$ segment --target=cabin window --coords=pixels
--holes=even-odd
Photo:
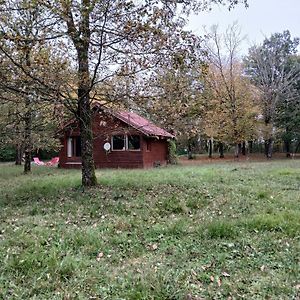
[[[128,150],[140,150],[140,136],[138,135],[128,135],[127,138],[128,144],[127,142],[128,148]]]
[[[125,150],[125,143],[126,145],[125,141],[126,141],[125,135],[116,135],[112,137],[112,150]]]
[[[73,137],[69,137],[67,141],[67,155],[69,158],[72,157],[80,157],[81,155],[81,140],[80,136],[77,136]]]
[[[112,143],[112,150],[115,151],[123,151],[127,150],[131,151],[133,150],[137,150],[137,151],[141,149],[141,144],[140,146],[141,140],[139,135],[113,135],[111,141],[112,139],[111,145]]]

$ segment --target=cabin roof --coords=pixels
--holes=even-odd
[[[175,138],[175,136],[163,129],[157,126],[150,121],[143,117],[133,112],[125,111],[113,111],[106,108],[96,102],[92,107],[97,108],[98,112],[100,108],[103,112],[111,115],[130,126],[144,134],[148,136],[153,136],[167,138]],[[60,131],[77,121],[75,119],[71,119],[71,120],[64,124],[62,129],[58,130]]]
[[[148,120],[144,118],[133,112],[123,111],[121,112],[116,112],[112,113],[115,117],[132,127],[146,135],[151,136],[156,136],[170,138],[176,137],[165,130],[157,126]]]

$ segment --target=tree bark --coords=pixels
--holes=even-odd
[[[82,37],[79,37],[74,27],[74,23],[68,23],[69,30],[73,36],[73,41],[77,50],[78,66],[78,114],[81,139],[81,148],[82,170],[82,184],[85,188],[97,185],[97,179],[95,173],[95,167],[93,155],[93,144],[92,121],[92,111],[90,103],[90,91],[91,87],[89,65],[89,57],[88,55],[89,51],[90,35],[89,10],[90,0],[83,0],[83,6],[81,28]]]
[[[24,152],[25,156],[24,169],[24,174],[27,174],[31,172],[32,147],[32,104],[30,90],[29,90],[25,100],[25,114],[24,121],[25,125],[24,140],[25,147]],[[30,67],[31,63],[30,62],[30,52],[31,50],[28,46],[27,50],[25,60],[26,58],[26,67]]]
[[[79,87],[78,91],[78,95],[81,100],[78,106],[79,116],[80,120],[79,122],[80,126],[81,140],[81,148],[82,170],[82,186],[87,187],[95,186],[97,183],[97,179],[96,179],[94,162],[93,155],[93,145],[92,122],[92,114],[90,105],[89,100],[89,95],[85,89]]]
[[[286,155],[287,158],[291,157],[290,149],[291,147],[290,148],[291,143],[289,139],[285,139],[284,142],[285,147]]]
[[[273,150],[273,140],[274,139],[270,138],[266,140],[265,143],[265,154],[267,158],[272,158]]]
[[[68,29],[68,34],[72,40],[76,49],[78,66],[78,86],[77,117],[79,124],[81,139],[82,178],[82,183],[83,187],[88,187],[95,186],[97,183],[95,172],[95,167],[93,155],[93,144],[92,121],[92,112],[90,100],[91,79],[90,78],[89,61],[90,29],[90,0],[82,0],[81,15],[81,19],[78,28],[76,28],[72,12],[69,6],[65,6],[66,21]]]
[[[26,174],[31,172],[32,145],[32,138],[31,134],[32,128],[32,116],[31,101],[29,97],[27,98],[25,105],[26,111],[24,121],[25,119],[25,131],[24,135],[25,143],[25,147],[24,154],[25,152],[24,172]]]
[[[191,141],[192,140],[188,139],[188,152],[187,153],[189,161],[191,159],[193,159],[192,152],[192,146]]]
[[[240,144],[235,144],[234,157],[237,158],[239,157],[240,149]]]
[[[297,153],[299,148],[300,148],[300,141],[299,141],[294,152],[296,154]]]
[[[284,146],[286,154],[286,157],[289,158],[291,157],[291,140],[290,136],[292,136],[290,128],[287,125],[286,130],[286,136],[284,138]]]
[[[253,153],[253,141],[248,141],[249,148],[249,152],[250,154]]]
[[[247,142],[243,141],[242,146],[242,155],[244,155],[245,157],[246,153],[246,143]]]
[[[220,158],[224,158],[224,144],[221,142],[219,142],[219,148]]]
[[[213,143],[211,138],[209,139],[208,152],[209,152],[208,155],[209,153],[208,157],[211,158],[212,158],[213,148]]]
[[[16,146],[16,152],[15,161],[15,165],[22,165],[22,148],[20,144],[18,143]]]

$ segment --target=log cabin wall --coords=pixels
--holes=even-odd
[[[139,135],[142,142],[142,136],[139,131],[129,127],[128,125],[111,116],[107,116],[100,112],[94,119],[93,125],[94,139],[94,158],[95,164],[97,168],[143,168],[143,145],[141,141],[140,146],[141,144],[140,150],[116,150],[104,151],[104,144],[107,142],[112,145],[111,140],[112,136],[117,135]]]
[[[147,168],[167,164],[167,157],[168,149],[166,139],[149,138],[140,132],[114,117],[103,112],[100,112],[94,115],[93,121],[94,153],[94,159],[96,168]],[[60,153],[60,166],[64,168],[81,168],[81,157],[75,156],[68,157],[68,138],[71,137],[75,138],[81,136],[77,125],[75,124],[66,128],[64,135],[61,139],[62,147]],[[115,135],[123,135],[127,136],[136,135],[140,136],[140,150],[116,150],[104,151],[104,144],[108,141],[111,145],[111,138]]]
[[[168,152],[168,144],[166,140],[165,139],[149,138],[145,137],[143,140],[143,153],[143,162],[144,168],[149,168],[159,166],[163,166],[167,164]]]

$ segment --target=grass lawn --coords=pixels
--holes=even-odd
[[[285,160],[269,162],[249,163],[229,163],[188,167],[172,167],[148,170],[109,170],[97,171],[100,186],[85,193],[80,189],[80,171],[35,167],[32,175],[24,176],[20,168],[6,164],[0,165],[0,299],[212,299],[300,299],[300,160]]]

